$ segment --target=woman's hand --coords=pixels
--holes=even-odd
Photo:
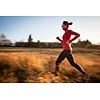
[[[62,40],[58,37],[56,37],[56,39],[62,42]]]
[[[59,40],[61,38],[57,37],[55,38]]]

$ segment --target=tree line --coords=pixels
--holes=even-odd
[[[8,47],[6,46],[10,47],[12,46],[15,47],[24,47],[37,48],[62,48],[62,47],[61,43],[55,42],[42,42],[39,40],[36,42],[34,42],[31,33],[28,37],[27,42],[18,41],[16,42],[12,45],[12,43],[9,44],[11,45],[5,45],[7,44],[1,45],[0,46],[3,46]],[[100,48],[100,45],[95,45],[91,43],[87,38],[87,40],[83,40],[83,42],[80,38],[78,41],[79,42],[73,43],[72,42],[72,47],[77,47],[90,48]]]

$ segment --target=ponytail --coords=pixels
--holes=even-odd
[[[71,25],[74,23],[71,22],[67,24]]]
[[[64,21],[63,20],[63,24],[66,25],[72,25],[73,23],[72,22]]]

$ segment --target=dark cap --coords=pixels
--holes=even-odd
[[[64,21],[63,20],[63,24],[66,25],[72,25],[73,23],[72,22]]]

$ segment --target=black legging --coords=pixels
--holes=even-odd
[[[56,61],[56,70],[59,70],[59,65],[66,57],[67,59],[72,66],[73,66],[83,74],[85,74],[85,72],[79,65],[75,63],[72,55],[70,50],[63,50],[60,54]]]

